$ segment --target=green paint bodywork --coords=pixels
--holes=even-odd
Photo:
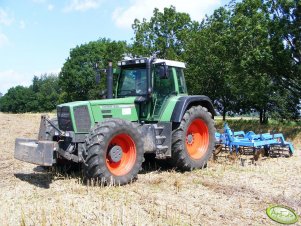
[[[171,121],[171,117],[175,106],[179,98],[185,95],[180,95],[176,96],[173,96],[169,97],[165,103],[163,103],[160,113],[158,118],[154,118],[158,120],[155,121],[167,122],[169,122]]]
[[[123,119],[130,121],[138,121],[138,106],[134,104],[135,97],[128,97],[126,98],[110,99],[89,101],[90,106],[93,114],[94,122],[99,122],[103,121],[107,117]]]
[[[72,102],[59,105],[59,107],[67,106],[70,107],[71,117],[72,122],[75,134],[79,132],[78,131],[75,123],[74,112],[74,108],[80,106],[87,106],[89,112],[91,123],[91,128],[96,124],[94,123],[100,122],[108,118],[118,118],[130,121],[138,121],[138,106],[134,104],[135,97],[126,97],[128,98],[108,99],[100,100],[84,101]]]
[[[59,105],[59,107],[68,106],[70,109],[72,122],[75,133],[79,133],[76,126],[75,122],[74,113],[74,108],[80,106],[87,106],[89,112],[91,123],[92,128],[96,123],[101,122],[109,118],[117,118],[135,122],[139,122],[139,105],[134,103],[136,97],[125,97],[127,98],[108,99],[100,100],[84,101],[72,102]],[[172,114],[177,101],[180,97],[186,95],[169,96],[164,102],[157,116],[152,115],[148,110],[146,117],[141,117],[142,120],[146,122],[170,122]],[[145,106],[146,109],[152,109],[148,105],[152,104],[150,103]]]

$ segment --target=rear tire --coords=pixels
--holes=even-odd
[[[192,170],[192,169],[205,167],[207,163],[213,152],[215,143],[215,132],[214,121],[212,118],[211,113],[209,113],[207,109],[201,106],[193,106],[185,112],[185,113],[178,128],[173,132],[172,137],[172,156],[171,161],[173,165],[182,170]]]
[[[89,134],[86,140],[86,144],[87,156],[85,160],[84,169],[85,176],[89,179],[93,178],[102,183],[121,185],[126,184],[136,179],[138,173],[144,160],[143,154],[144,155],[142,135],[138,127],[133,123],[119,119],[111,119],[97,124]]]

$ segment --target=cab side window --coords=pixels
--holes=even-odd
[[[188,92],[187,91],[184,75],[183,70],[183,68],[175,68],[176,72],[177,80],[179,88],[179,92],[180,94],[184,94]]]
[[[168,78],[161,79],[159,75],[159,70],[154,70],[154,91],[159,95],[168,95],[174,92],[175,92],[175,86],[173,78],[172,69],[172,67],[169,67],[168,70],[168,74],[169,74]]]

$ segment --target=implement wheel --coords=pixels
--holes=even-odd
[[[130,182],[136,179],[138,173],[141,168],[142,163],[144,159],[143,157],[144,153],[143,148],[142,135],[138,127],[133,123],[119,119],[110,119],[95,125],[95,126],[86,139],[86,143],[87,155],[84,166],[84,171],[87,178],[93,178],[105,184],[113,184],[122,185]]]
[[[205,166],[208,160],[211,156],[214,149],[215,141],[215,131],[214,122],[211,116],[207,109],[201,106],[194,106],[186,111],[178,128],[173,132],[172,139],[172,149],[173,151],[171,160],[173,164],[180,169],[185,170],[190,170],[196,168],[201,168]]]

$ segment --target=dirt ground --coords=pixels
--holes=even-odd
[[[291,158],[262,158],[256,162],[251,161],[251,156],[241,156],[234,158],[225,154],[221,154],[215,163],[212,159],[205,169],[182,173],[165,167],[159,162],[148,162],[144,164],[144,169],[138,176],[138,180],[126,186],[109,187],[87,186],[83,184],[79,172],[67,174],[57,171],[47,172],[36,166],[18,161],[13,159],[14,143],[16,137],[36,138],[40,120],[40,114],[25,114],[17,115],[0,113],[0,225],[279,225],[268,218],[265,212],[267,207],[272,204],[280,204],[292,207],[300,216],[301,210],[301,156],[299,151]],[[300,150],[299,145],[295,147]],[[299,134],[296,139],[300,139]],[[300,221],[296,225],[301,225]]]

